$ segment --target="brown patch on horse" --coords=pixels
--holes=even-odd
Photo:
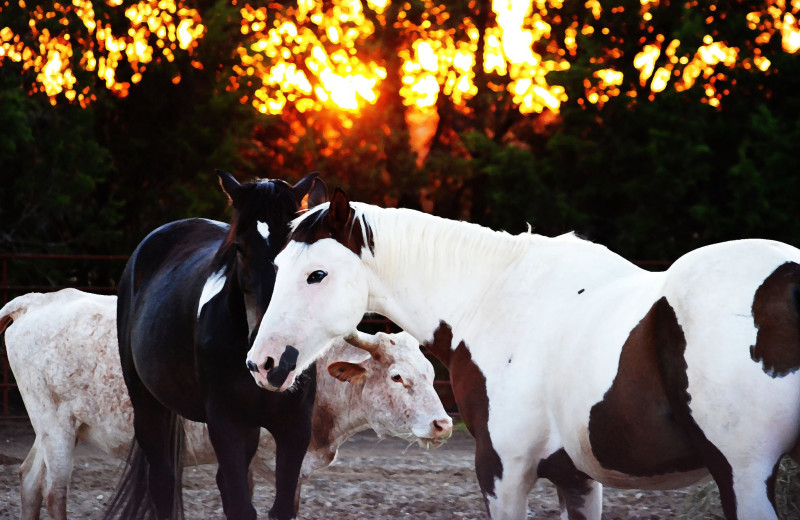
[[[366,246],[374,255],[374,239],[372,230],[363,218],[357,218],[345,194],[337,188],[328,208],[319,211],[303,220],[292,232],[291,240],[309,244],[328,238],[332,238],[351,250],[354,254],[361,256],[362,251]]]
[[[562,511],[566,511],[570,519],[579,520],[585,520],[585,516],[580,510],[584,503],[584,497],[592,491],[591,485],[592,479],[586,474],[578,470],[565,450],[562,448],[546,458],[541,460],[537,467],[537,476],[549,479],[558,489],[559,502]]]
[[[590,413],[589,436],[594,455],[604,468],[616,470],[629,475],[645,477],[697,469],[703,466],[702,459],[674,417],[665,389],[665,383],[659,365],[658,351],[663,343],[685,344],[683,333],[675,317],[663,309],[670,305],[663,299],[656,302],[644,318],[630,333],[622,349],[617,375],[602,401],[593,406]]]
[[[660,340],[657,346],[659,364],[667,395],[675,420],[684,431],[699,454],[718,486],[723,512],[728,520],[737,520],[737,515],[732,470],[730,464],[722,453],[706,436],[692,416],[690,404],[692,399],[688,391],[687,364],[685,360],[686,341],[674,310],[664,297],[653,306],[659,326],[655,332]]]
[[[799,313],[800,283],[800,264],[788,262],[780,266],[766,278],[755,294],[752,309],[755,325],[758,330],[756,344],[750,347],[751,358],[757,363],[761,363],[765,373],[774,378],[783,377],[800,369],[800,317]]]
[[[437,329],[433,332],[433,340],[430,342],[426,342],[423,346],[427,349],[438,359],[448,367],[450,363],[452,341],[453,337],[451,328],[449,325],[442,321]]]
[[[494,479],[502,478],[503,470],[502,461],[493,446],[488,429],[489,405],[485,377],[479,368],[472,359],[471,354],[464,341],[461,341],[455,351],[451,350],[453,334],[450,326],[443,321],[433,334],[433,341],[425,343],[425,347],[448,367],[454,396],[460,414],[468,430],[476,440],[476,453],[475,458],[477,478],[485,499],[488,495],[495,496]]]

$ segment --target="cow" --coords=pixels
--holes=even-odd
[[[66,520],[66,502],[76,443],[83,440],[124,461],[133,436],[132,409],[121,374],[117,344],[116,297],[66,289],[51,293],[30,293],[14,299],[0,310],[0,333],[4,332],[8,358],[36,435],[32,448],[20,467],[22,520],[38,519],[43,498],[50,517]],[[389,435],[415,440],[424,446],[438,446],[452,434],[452,423],[433,388],[433,368],[410,335],[403,332],[396,334],[359,334],[347,340],[334,340],[330,353],[318,362],[318,390],[313,410],[311,442],[301,468],[301,484],[311,473],[332,463],[341,444],[356,432],[371,428],[380,436]],[[185,422],[187,465],[216,462],[204,423]],[[259,451],[250,468],[271,480],[274,475],[270,462],[274,457],[274,442],[262,428]],[[298,484],[294,505],[299,506],[300,488]]]

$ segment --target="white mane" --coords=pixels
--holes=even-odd
[[[363,222],[361,229],[365,246],[375,241],[375,254],[380,256],[380,268],[385,274],[390,275],[399,267],[414,265],[418,270],[425,266],[431,275],[449,270],[468,273],[489,268],[502,270],[514,264],[535,244],[554,241],[591,244],[571,232],[554,238],[535,234],[530,231],[512,235],[504,231],[496,231],[473,223],[451,220],[413,210],[401,208],[384,208],[360,202],[349,202],[355,213],[354,220]],[[329,207],[329,202],[314,208],[292,222],[292,229],[307,218],[319,218],[321,212]],[[369,254],[365,254],[365,262],[375,264],[369,258]]]
[[[367,242],[366,230],[368,225],[375,243],[375,254],[380,257],[381,268],[388,275],[399,269],[406,269],[414,265],[420,275],[441,273],[451,271],[469,273],[477,269],[485,272],[486,268],[502,269],[517,262],[530,246],[542,237],[528,233],[514,236],[502,231],[496,231],[471,223],[450,220],[407,209],[384,209],[365,204],[353,203],[357,218],[362,218],[366,225],[362,227]],[[420,271],[424,265],[428,273]],[[366,256],[364,262],[370,262]]]

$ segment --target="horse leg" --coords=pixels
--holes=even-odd
[[[494,446],[487,430],[481,428],[472,430],[476,440],[475,465],[478,482],[491,520],[519,520],[527,517],[527,498],[537,479],[535,473],[521,459],[513,458],[501,459]]]
[[[295,503],[299,501],[299,478],[303,459],[310,441],[310,427],[297,429],[287,428],[273,432],[276,445],[276,497],[273,505],[269,512],[269,519],[286,520],[296,517]]]
[[[148,477],[147,487],[158,517],[164,519],[173,517],[175,506],[181,503],[180,496],[177,492],[180,480],[176,476],[176,469],[172,449],[180,449],[173,445],[177,418],[174,413],[162,405],[146,389],[141,392],[131,393],[131,400],[134,406],[134,424],[135,440],[138,444],[149,467],[146,473]],[[177,427],[181,432],[183,427]]]
[[[218,461],[216,480],[221,495],[225,516],[230,519],[240,519],[244,520],[257,518],[256,511],[252,504],[252,497],[250,473],[250,465],[257,449],[260,432],[259,427],[247,427],[238,425],[228,418],[222,419],[217,419],[208,423],[209,436]]]
[[[21,509],[20,520],[38,520],[40,516],[40,510],[43,500],[43,492],[42,490],[45,467],[44,461],[41,453],[40,438],[37,436],[34,443],[25,459],[19,469],[20,481]],[[65,518],[66,514],[60,518]]]
[[[556,486],[559,499],[562,520],[600,520],[602,511],[602,485],[577,469],[572,460],[563,448],[538,462],[537,470],[538,476],[549,479]]]
[[[717,482],[720,489],[720,495],[723,502],[725,515],[728,520],[778,520],[775,502],[775,482],[780,461],[772,466],[749,463],[743,464],[739,467],[732,461],[731,481]]]
[[[568,488],[557,486],[557,491],[562,520],[581,520],[600,519],[602,512],[602,503],[603,489],[602,484],[593,480],[589,480],[580,488]]]

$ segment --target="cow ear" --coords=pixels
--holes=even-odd
[[[240,192],[240,184],[229,172],[217,169],[216,172],[218,174],[221,187],[228,197],[231,205],[235,204]]]
[[[353,211],[349,204],[349,200],[345,192],[338,188],[337,187],[331,200],[328,215],[328,219],[332,228],[336,230],[344,231],[346,225],[350,218]]]
[[[353,363],[341,361],[337,361],[328,365],[328,371],[330,375],[341,381],[356,384],[361,384],[365,382],[366,378],[366,369],[360,365]]]

